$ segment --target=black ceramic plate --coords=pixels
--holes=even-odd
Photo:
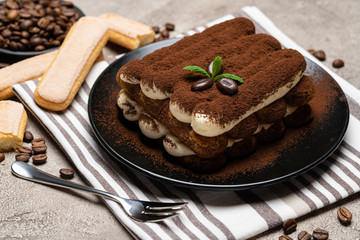
[[[19,60],[31,57],[45,53],[53,51],[59,48],[60,47],[55,47],[57,48],[52,48],[46,49],[42,51],[14,51],[10,49],[0,48],[0,57],[6,57],[10,58],[14,60]],[[80,17],[86,16],[85,15],[79,8],[74,5],[74,10],[78,12],[80,15]]]
[[[287,129],[285,136],[276,142],[260,145],[255,153],[246,158],[229,162],[224,169],[216,173],[210,174],[203,174],[191,171],[182,167],[175,162],[153,141],[149,141],[139,134],[138,128],[135,123],[131,123],[125,120],[116,105],[117,95],[120,89],[115,79],[118,69],[132,59],[141,58],[147,54],[159,48],[173,44],[178,39],[171,39],[149,45],[131,52],[114,62],[99,76],[90,93],[88,109],[90,119],[94,132],[102,146],[106,149],[115,160],[131,168],[157,180],[183,186],[208,189],[225,190],[238,190],[264,186],[282,181],[298,175],[314,167],[328,157],[340,144],[347,128],[349,117],[349,111],[347,101],[340,87],[331,76],[313,62],[307,59],[307,74],[313,77],[316,88],[316,97],[310,101],[314,114],[314,119],[304,127],[297,129]]]

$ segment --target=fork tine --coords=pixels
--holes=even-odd
[[[142,214],[148,215],[161,216],[167,216],[172,215],[179,212],[180,211],[184,209],[182,208],[177,208],[175,209],[164,209],[154,210],[150,210],[148,209],[143,211]]]
[[[150,215],[145,214],[141,216],[143,217],[140,219],[134,219],[136,220],[144,222],[157,222],[162,221],[176,217],[180,214],[178,213],[172,213],[174,214],[166,215],[155,215],[149,214]]]
[[[144,208],[147,210],[154,210],[171,209],[182,209],[189,203],[187,202],[170,203],[158,202],[150,202],[152,203],[148,203],[148,205]]]

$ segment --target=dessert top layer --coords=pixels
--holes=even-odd
[[[278,41],[269,35],[263,34],[255,34],[255,28],[251,21],[245,18],[236,18],[211,27],[200,33],[183,39],[169,47],[163,48],[146,56],[141,60],[133,60],[120,69],[119,74],[121,80],[131,84],[139,84],[143,93],[151,99],[164,100],[170,99],[170,111],[179,121],[190,123],[194,131],[203,136],[217,136],[229,130],[243,119],[253,113],[285,95],[301,78],[306,67],[305,58],[295,50],[283,49]],[[218,90],[215,83],[210,89],[202,91],[192,91],[191,86],[195,81],[201,79],[203,75],[185,70],[182,68],[189,65],[195,65],[206,69],[216,56],[220,56],[223,60],[224,72],[237,75],[244,79],[244,83],[238,86],[238,92],[233,96],[225,95]]]

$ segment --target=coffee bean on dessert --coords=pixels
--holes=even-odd
[[[201,91],[211,88],[213,84],[213,80],[209,78],[203,78],[205,79],[201,79],[194,82],[191,86],[191,90],[194,91]]]
[[[160,33],[160,35],[164,38],[169,38],[169,36],[170,36],[168,31],[166,30],[162,30]]]
[[[0,162],[4,161],[5,159],[5,154],[4,153],[0,153]]]
[[[26,153],[17,153],[15,156],[16,161],[27,162],[29,161],[30,157],[30,155]]]
[[[235,82],[234,80],[227,78],[221,78],[217,80],[216,85],[219,91],[226,95],[231,95],[229,96],[236,94],[238,91],[238,86]]]
[[[312,237],[310,233],[309,235],[309,233],[305,231],[301,231],[298,235],[298,240],[311,240]]]
[[[70,179],[74,177],[74,171],[72,169],[66,168],[62,168],[59,170],[60,176],[61,177],[65,179]]]
[[[155,33],[156,34],[160,32],[160,28],[157,26],[153,26],[152,28]]]
[[[36,138],[32,140],[31,143],[33,145],[41,143],[45,144],[45,139],[43,138]]]
[[[47,155],[45,154],[36,154],[38,155],[34,155],[32,158],[33,163],[37,165],[42,164],[44,164],[45,163],[47,159]]]
[[[282,240],[293,240],[290,236],[284,235],[282,235],[277,239]]]
[[[26,146],[20,146],[19,148],[18,146],[18,151],[21,153],[26,153],[30,155],[32,155],[33,151],[32,153],[32,149]]]
[[[316,51],[313,55],[318,59],[321,61],[324,61],[326,59],[326,55],[324,51],[323,50],[320,50]]]
[[[327,240],[329,236],[329,235],[328,231],[318,228],[314,230],[312,235],[315,240]]]
[[[211,77],[212,75],[213,61],[209,64],[207,71],[210,75]],[[221,65],[221,66],[217,73],[214,74],[217,75],[218,75],[223,73],[224,71],[223,65]]]
[[[170,31],[174,31],[175,27],[175,25],[171,23],[166,23],[165,26],[166,30]]]
[[[34,144],[32,147],[32,149],[35,155],[39,154],[43,154],[46,153],[47,149],[46,145],[44,144]]]
[[[282,223],[284,224],[282,226],[285,234],[289,234],[296,231],[297,224],[295,219],[289,218],[291,219],[289,219]]]
[[[344,66],[344,61],[340,59],[336,59],[332,62],[332,66],[335,68],[340,68]]]
[[[352,218],[352,214],[348,209],[344,207],[340,207],[339,209],[338,207],[337,214],[338,218],[341,224],[345,225],[349,225],[351,222]]]

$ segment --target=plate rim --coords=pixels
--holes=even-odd
[[[102,137],[95,125],[92,114],[91,107],[93,99],[92,97],[94,93],[96,84],[101,80],[101,76],[109,69],[118,63],[118,62],[130,57],[147,48],[152,47],[156,48],[159,45],[163,47],[169,46],[182,38],[172,38],[162,41],[153,43],[129,52],[109,64],[98,77],[91,88],[89,95],[88,106],[88,114],[91,127],[97,139],[100,144],[112,158],[118,162],[133,170],[158,181],[160,180],[164,180],[168,183],[182,187],[187,187],[195,189],[212,190],[246,190],[256,188],[269,186],[298,176],[312,169],[321,163],[331,155],[339,146],[342,143],[348,128],[350,113],[348,102],[345,94],[338,82],[327,72],[323,69],[338,86],[341,93],[345,98],[344,103],[346,106],[346,117],[344,127],[338,137],[338,141],[324,154],[316,160],[302,168],[291,173],[267,180],[250,183],[238,184],[215,184],[192,182],[177,179],[162,175],[143,168],[132,162],[116,152],[115,150],[111,148],[108,144]],[[304,56],[305,59],[320,68],[322,68],[311,60]]]

